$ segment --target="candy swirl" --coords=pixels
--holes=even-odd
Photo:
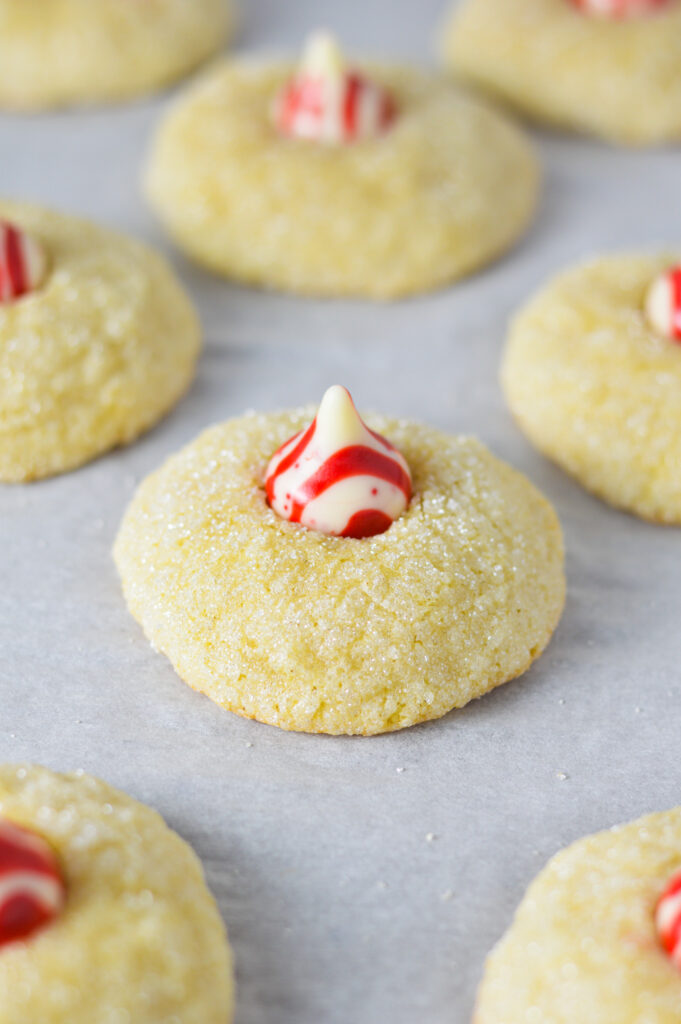
[[[645,300],[645,308],[648,320],[652,328],[661,336],[677,342],[681,342],[681,264],[671,268],[654,280],[647,293]]]
[[[36,239],[12,224],[0,221],[0,302],[12,301],[39,288],[45,278],[47,263],[43,247]]]
[[[681,970],[681,869],[671,878],[657,905],[655,916],[655,921],[658,934],[661,943],[675,965]]]
[[[571,0],[574,5],[585,13],[612,19],[625,19],[631,17],[641,16],[655,12],[668,4],[670,0]]]
[[[405,459],[387,440],[367,428],[358,414],[347,390],[339,385],[327,389],[313,423],[287,441],[273,456],[266,471],[265,486],[269,504],[280,517],[326,534],[357,538],[369,537],[386,531],[407,506],[411,497],[411,475]]]
[[[395,103],[389,93],[377,84],[357,72],[347,69],[342,55],[333,38],[324,33],[317,33],[308,41],[299,72],[284,88],[275,100],[273,111],[274,124],[280,134],[291,138],[306,139],[328,144],[342,144],[378,136],[390,126],[396,115]]]
[[[56,858],[49,845],[31,831],[0,818],[0,947],[5,944],[25,939],[54,920],[63,907],[65,898],[65,886]]]

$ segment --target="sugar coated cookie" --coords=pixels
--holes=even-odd
[[[678,1024],[681,1012],[681,960],[674,958],[676,922],[681,926],[679,901],[681,857],[681,807],[585,838],[558,854],[532,883],[507,933],[489,957],[477,1002],[473,1024],[613,1024]]]
[[[390,298],[440,287],[495,258],[524,231],[536,205],[539,171],[528,142],[512,124],[480,101],[467,97],[442,80],[408,68],[347,65],[325,37],[313,39],[300,66],[238,59],[215,68],[185,94],[163,122],[154,143],[145,181],[149,199],[177,243],[198,261],[220,273],[253,284],[319,295],[349,295]]]
[[[371,416],[367,425],[401,454],[410,470],[411,501],[405,509],[389,504],[405,484],[404,475],[371,454],[363,469],[350,457],[309,429],[315,409],[236,418],[206,432],[143,482],[125,516],[114,550],[128,605],[155,647],[166,654],[184,681],[230,710],[283,728],[314,732],[374,734],[438,717],[522,673],[545,647],[559,619],[564,599],[562,534],[553,509],[525,478],[492,456],[477,440],[451,436],[411,422]],[[292,455],[291,468],[308,453],[313,470],[288,479],[302,490],[283,488],[280,506],[270,508],[265,483],[270,459],[285,444],[280,456]],[[341,536],[345,523],[369,509],[395,519],[373,536]],[[287,508],[286,494],[315,521],[309,528]]]
[[[84,774],[60,775],[38,766],[0,766],[0,1024],[110,1024],[127,1021],[137,1024],[230,1024],[233,1000],[231,958],[222,921],[206,885],[200,863],[187,844],[171,831],[156,812],[100,781]]]
[[[681,331],[675,336],[681,320],[681,277],[678,254],[631,255],[605,257],[564,273],[542,290],[514,319],[503,362],[502,382],[510,408],[530,441],[593,492],[614,505],[656,521],[681,524]]]
[[[644,145],[681,140],[681,0],[476,0],[465,0],[457,5],[446,28],[443,49],[446,62],[459,75],[507,101],[538,120],[592,134],[623,144]]]
[[[188,298],[162,258],[140,243],[83,221],[24,204],[0,202],[0,482],[25,481],[70,469],[119,444],[126,443],[154,424],[180,398],[192,379],[200,342],[199,323]]]
[[[0,0],[0,107],[22,110],[122,100],[162,87],[191,70],[220,47],[233,27],[232,0],[26,0]]]

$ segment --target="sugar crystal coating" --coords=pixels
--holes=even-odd
[[[581,840],[555,856],[530,886],[507,933],[488,958],[474,1016],[474,1024],[660,1024],[678,1024],[681,1004],[681,974],[661,945],[656,932],[655,909],[670,876],[681,865],[681,808],[675,808]]]
[[[513,414],[532,442],[593,492],[614,505],[656,521],[681,524],[681,345],[660,336],[650,325],[645,310],[645,298],[651,282],[679,259],[668,253],[657,255],[621,255],[604,257],[565,272],[545,286],[517,315],[512,325],[502,367],[502,383]]]
[[[370,734],[397,729],[444,714],[523,672],[545,647],[558,621],[564,600],[563,550],[559,523],[550,505],[525,478],[492,456],[478,441],[450,436],[413,422],[368,416],[368,425],[396,445],[412,468],[413,498],[407,510],[381,535],[360,540],[328,536],[285,521],[268,507],[261,481],[271,452],[312,419],[313,407],[286,413],[245,416],[208,430],[143,482],[126,514],[113,550],[128,604],[154,646],[167,655],[182,679],[226,708],[284,728],[318,732]]]
[[[217,65],[181,97],[162,123],[153,147],[146,177],[148,198],[173,237],[194,258],[219,273],[259,285],[319,295],[354,295],[389,298],[439,287],[486,263],[508,248],[527,226],[536,204],[539,171],[530,145],[516,127],[481,101],[467,97],[439,78],[406,68],[361,65],[359,70],[390,92],[400,113],[389,130],[376,138],[345,146],[325,146],[279,136],[271,121],[272,100],[296,71],[292,64],[264,63],[240,59]]]
[[[230,1024],[233,1002],[230,955],[222,922],[205,884],[200,863],[188,845],[166,826],[157,813],[100,781],[84,774],[58,775],[38,766],[0,766],[0,815],[39,831],[55,850],[65,874],[68,899],[63,915],[29,941],[0,948],[0,1024],[116,1024],[126,1021],[143,1024],[177,1021],[186,1024]]]

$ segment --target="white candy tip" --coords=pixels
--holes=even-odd
[[[305,44],[302,62],[302,71],[307,75],[324,78],[335,77],[341,77],[345,71],[345,59],[335,37],[329,32],[325,30],[319,30],[310,35]]]
[[[357,411],[349,391],[341,385],[333,385],[327,389],[320,404],[317,414],[317,433],[322,445],[334,449],[360,442],[367,433],[367,429]]]

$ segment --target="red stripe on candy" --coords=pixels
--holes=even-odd
[[[26,293],[28,289],[28,284],[26,276],[26,271],[19,232],[12,225],[6,225],[6,253],[8,273],[11,285],[11,292],[14,296],[18,297]]]
[[[340,450],[328,458],[317,471],[304,483],[299,492],[305,504],[315,499],[328,488],[348,477],[364,475],[376,477],[391,483],[400,488],[409,500],[411,492],[411,483],[402,466],[393,459],[365,446],[351,446]]]
[[[340,536],[362,539],[386,532],[392,524],[391,518],[380,510],[368,509],[355,513],[351,518]]]
[[[298,458],[302,455],[313,435],[316,427],[316,417],[302,436],[299,442],[285,458],[280,462],[275,471],[266,481],[266,489],[269,501],[273,500],[274,495],[274,485],[277,478],[295,463]],[[286,442],[283,447],[285,447],[290,442]]]
[[[661,932],[661,936],[664,946],[668,953],[672,954],[681,941],[681,908],[678,913],[668,928]]]
[[[672,297],[671,308],[671,332],[673,337],[678,340],[681,340],[681,266],[669,272],[669,277]]]
[[[681,871],[674,874],[670,880],[657,905],[656,912],[656,922],[659,938],[662,946],[676,964],[681,968],[681,907],[675,910],[675,905],[681,894]],[[663,920],[671,910],[673,914],[672,919],[666,922]]]
[[[360,100],[363,84],[359,76],[352,74],[347,76],[343,100],[343,113],[344,131],[347,138],[354,138],[357,133],[358,121],[358,115]]]
[[[0,833],[0,879],[16,871],[35,873],[48,876],[54,876],[54,865],[52,861],[38,851],[21,845],[3,841],[3,837]]]
[[[53,917],[51,912],[25,893],[19,893],[13,896],[0,906],[0,946],[4,943],[19,941],[27,938],[34,932],[48,924]]]

